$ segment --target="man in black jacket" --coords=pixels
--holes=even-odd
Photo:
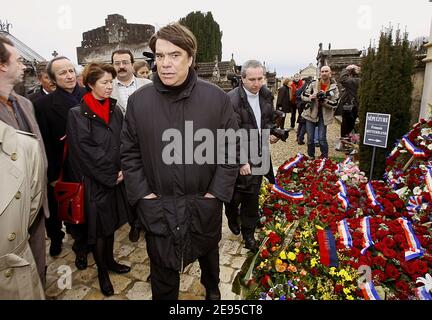
[[[360,83],[360,67],[355,65],[348,65],[341,73],[339,79],[339,83],[343,89],[336,112],[336,114],[341,114],[342,118],[341,129],[341,140],[348,138],[349,134],[354,130],[355,124],[358,114],[359,103],[358,98],[358,91]],[[343,151],[343,147],[341,141],[335,149],[339,151]]]
[[[248,133],[249,151],[253,150],[252,143],[259,143],[257,150],[265,150],[261,144],[265,144],[269,142],[264,140],[263,129],[269,130],[275,127],[273,123],[273,108],[263,92],[264,76],[265,72],[264,67],[259,61],[253,60],[249,60],[244,63],[241,70],[242,81],[241,85],[228,93],[234,108],[237,118],[239,128],[246,129]],[[258,198],[263,174],[253,174],[252,169],[254,162],[249,156],[246,162],[241,163],[240,174],[236,183],[234,195],[230,202],[225,204],[228,225],[231,231],[236,235],[240,234],[240,226],[238,222],[238,214],[240,210],[241,230],[246,248],[254,251],[258,249],[254,234],[258,219]],[[274,144],[278,140],[275,136],[271,135],[270,142]],[[257,135],[257,139],[253,141],[253,130]],[[270,156],[263,153],[262,156]]]
[[[54,82],[50,79],[46,70],[46,69],[48,62],[43,61],[36,65],[36,72],[38,80],[40,84],[40,86],[38,90],[33,93],[28,97],[30,101],[34,104],[37,100],[54,91],[56,87],[55,86]]]
[[[138,214],[144,227],[147,249],[150,259],[151,284],[153,299],[178,299],[179,283],[179,274],[190,263],[198,259],[201,267],[201,282],[206,290],[206,299],[220,299],[219,284],[219,257],[218,244],[221,238],[222,214],[222,203],[231,199],[238,170],[234,154],[234,164],[216,162],[214,158],[216,147],[213,142],[210,150],[206,149],[206,157],[211,154],[209,161],[200,162],[198,158],[205,152],[198,152],[202,138],[197,138],[199,134],[206,133],[207,138],[217,137],[219,130],[238,129],[229,97],[220,89],[209,83],[199,79],[193,69],[197,46],[195,37],[185,26],[175,23],[162,28],[151,37],[149,46],[155,54],[157,71],[154,75],[153,82],[135,91],[129,98],[122,134],[122,147],[121,154],[122,166],[128,197],[131,205],[137,205]],[[235,147],[235,140],[228,145]]]
[[[62,223],[58,218],[58,211],[57,202],[54,196],[54,187],[58,179],[63,162],[62,155],[63,157],[64,140],[61,139],[65,136],[67,118],[69,109],[75,106],[80,102],[85,90],[77,85],[75,69],[69,58],[59,56],[51,60],[47,66],[47,72],[52,81],[56,84],[56,90],[50,94],[46,95],[35,101],[35,110],[36,116],[42,135],[48,159],[48,195],[49,207],[51,215],[46,221],[47,236],[51,239],[50,252],[50,256],[56,256],[61,253],[64,234],[62,230]],[[78,269],[85,269],[87,266],[87,250],[85,232],[80,230],[83,226],[78,227],[74,226],[70,230],[75,240],[73,249],[77,256],[75,262]]]

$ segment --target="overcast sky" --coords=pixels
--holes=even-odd
[[[223,60],[229,60],[233,52],[237,64],[253,58],[265,62],[270,71],[276,70],[279,76],[291,75],[311,63],[316,63],[315,59],[319,43],[323,42],[325,50],[331,42],[332,49],[365,48],[378,37],[382,26],[388,26],[390,22],[395,26],[400,25],[402,30],[408,30],[410,40],[422,36],[429,36],[431,31],[432,3],[427,0],[393,1],[389,0],[302,0],[298,1],[278,0],[259,1],[209,0],[157,1],[133,0],[121,1],[117,0],[91,1],[76,0],[70,1],[62,0],[24,1],[14,0],[1,7],[0,19],[12,23],[11,33],[45,58],[50,60],[53,50],[69,57],[76,63],[76,47],[80,46],[83,32],[105,25],[106,15],[117,13],[123,15],[129,23],[153,24],[157,29],[186,15],[192,11],[211,11],[223,32],[222,42]]]

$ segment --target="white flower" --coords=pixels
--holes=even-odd
[[[425,277],[418,277],[416,281],[416,283],[423,283],[427,292],[432,291],[432,278],[430,274],[426,274]]]
[[[417,188],[416,186],[413,190],[413,194],[416,195],[417,195],[417,196],[422,194],[422,192],[421,188],[417,186]]]

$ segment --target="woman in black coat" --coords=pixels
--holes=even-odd
[[[72,171],[80,173],[84,180],[85,186],[85,196],[86,216],[88,227],[88,242],[93,248],[93,253],[98,269],[98,275],[100,287],[103,294],[109,296],[115,292],[109,278],[108,269],[117,273],[125,273],[130,271],[130,267],[118,263],[114,260],[113,253],[114,232],[125,223],[129,208],[126,198],[122,172],[120,168],[120,135],[123,119],[122,113],[116,105],[116,100],[110,98],[112,90],[112,82],[116,75],[115,69],[110,64],[92,64],[87,65],[83,73],[83,82],[89,91],[78,106],[71,109],[69,113],[66,133],[68,138],[70,148],[69,161]]]

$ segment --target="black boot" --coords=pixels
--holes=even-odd
[[[206,295],[205,299],[208,300],[221,300],[221,296],[219,288],[214,288],[216,289],[206,289]]]
[[[246,248],[253,252],[257,252],[258,250],[258,245],[254,237],[254,231],[248,230],[246,231],[242,230],[243,236],[243,238],[245,242],[245,248]]]
[[[107,269],[103,269],[98,267],[98,277],[100,289],[102,293],[106,296],[111,296],[114,294],[114,290],[111,282],[109,276],[108,271]]]
[[[129,266],[117,263],[114,259],[113,254],[114,235],[112,235],[106,238],[105,255],[107,264],[107,268],[112,271],[119,274],[127,273],[129,272],[131,268]]]
[[[98,278],[101,291],[105,296],[110,296],[114,294],[114,290],[111,282],[109,277],[105,254],[106,250],[107,243],[107,239],[103,237],[97,239],[93,251],[94,258],[97,265],[98,271]]]
[[[132,225],[130,229],[129,236],[129,240],[132,242],[137,242],[139,240],[141,228],[136,226]]]

